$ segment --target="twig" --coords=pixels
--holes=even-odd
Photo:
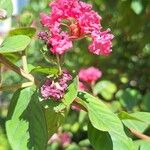
[[[28,87],[33,85],[33,82],[27,82],[25,83],[16,84],[9,86],[11,85],[6,85],[0,86],[0,91],[14,91],[20,88],[23,88]]]
[[[59,75],[63,74],[62,73],[60,62],[60,59],[58,53],[56,56],[58,68],[59,70]]]
[[[133,129],[128,129],[130,130],[132,134],[141,139],[150,141],[150,137],[144,134],[137,131]]]
[[[27,59],[26,55],[26,51],[24,51],[26,50],[22,51],[22,59],[23,71],[24,69],[27,73],[28,72]]]
[[[0,55],[0,62],[6,66],[10,69],[14,71],[25,78],[35,83],[35,80],[33,76],[22,69],[12,63],[1,54]]]

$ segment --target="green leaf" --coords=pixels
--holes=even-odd
[[[47,141],[47,135],[46,124],[43,111],[40,105],[39,104],[37,93],[31,88],[26,88],[21,90],[16,91],[12,99],[9,110],[8,115],[8,119],[6,123],[6,130],[9,142],[13,150],[27,150],[31,149],[42,150],[46,149]]]
[[[6,10],[7,14],[7,17],[10,17],[12,15],[13,9],[12,1],[10,0],[0,0],[0,9],[2,9]]]
[[[138,119],[125,118],[121,118],[124,120],[122,120],[125,126],[129,128],[133,129],[140,132],[144,132],[150,125],[150,121],[149,123],[150,117],[150,113],[144,112],[138,112],[130,114],[131,117],[137,118]]]
[[[145,94],[143,98],[143,100],[142,103],[143,101],[142,108],[146,111],[150,111],[150,92],[149,92]]]
[[[78,92],[78,77],[75,77],[72,81],[68,87],[66,94],[65,93],[64,97],[62,101],[66,106],[70,106],[70,105],[74,100],[77,96]]]
[[[95,85],[94,89],[94,93],[95,95],[99,94],[103,95],[101,96],[107,100],[111,100],[113,96],[114,93],[116,92],[117,88],[115,84],[109,81],[105,80],[99,82]]]
[[[127,119],[134,120],[143,121],[139,119],[135,117],[134,117],[126,112],[123,111],[119,113],[118,116],[121,120]]]
[[[132,0],[131,4],[131,8],[135,13],[139,15],[142,11],[143,9],[143,8],[142,4],[140,0]]]
[[[35,92],[31,99],[31,102],[30,102],[26,112],[25,115],[25,120],[26,118],[28,122],[29,120],[29,129],[30,139],[28,148],[30,149],[41,150],[45,150],[47,145],[48,138],[47,131],[46,120],[44,112],[39,102],[38,96],[36,92]]]
[[[45,108],[45,114],[47,127],[48,133],[48,138],[50,138],[57,130],[63,123],[65,119],[67,114],[67,110],[66,107],[61,110],[62,111],[57,111],[56,108],[57,108],[62,104],[59,102],[55,102],[51,100],[45,100],[47,101],[42,101],[43,105]]]
[[[134,141],[134,143],[135,147],[136,145],[136,150],[150,150],[150,142],[145,140],[138,140]]]
[[[128,88],[124,90],[119,90],[116,95],[116,98],[118,98],[122,106],[126,108],[127,110],[131,111],[137,104],[141,99],[141,95],[139,91],[138,91],[134,89]]]
[[[2,44],[0,48],[0,53],[9,53],[22,51],[28,46],[30,42],[30,38],[28,36],[22,35],[16,35],[18,36],[7,37]]]
[[[13,96],[9,107],[7,118],[9,120],[13,118],[14,120],[14,118],[18,119],[26,109],[27,108],[32,96],[34,92],[35,91],[31,88],[24,88],[26,89],[21,89],[16,91]]]
[[[113,143],[114,150],[117,150],[120,146],[122,149],[123,150],[129,150],[129,148],[133,149],[133,144],[131,140],[127,137],[124,131],[123,126],[119,118],[113,113],[110,110],[103,102],[89,94],[85,92],[79,92],[78,97],[81,99],[77,101],[86,108],[88,112],[88,114],[90,121],[94,128],[95,128],[101,131],[105,131],[109,132],[110,135],[112,139]]]
[[[58,68],[53,66],[46,67],[44,66],[40,66],[33,68],[31,71],[31,73],[35,73],[36,72],[45,74],[49,75],[53,74],[51,75],[57,75],[58,73]]]
[[[90,141],[90,142],[95,150],[113,150],[113,144],[110,136],[108,132],[105,132],[98,130],[91,125],[91,123],[89,123],[88,126],[88,137]]]
[[[35,35],[36,31],[36,29],[32,27],[25,27],[23,28],[18,28],[14,29],[9,32],[8,36],[22,35],[30,36],[29,37],[31,38]]]

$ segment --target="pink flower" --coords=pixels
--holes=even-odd
[[[63,145],[67,145],[71,143],[71,137],[69,133],[65,132],[63,133],[56,133],[52,136],[48,142],[49,143],[59,142],[59,143]]]
[[[83,91],[87,91],[88,90],[86,86],[81,82],[79,82],[79,90]]]
[[[96,82],[96,80],[97,80],[102,76],[102,72],[98,69],[94,67],[92,67],[85,69],[81,69],[79,73],[79,79],[82,81],[84,81],[90,84]]]
[[[52,34],[52,35],[49,41],[49,44],[52,46],[51,51],[53,54],[60,54],[60,55],[67,51],[68,50],[72,47],[72,42],[69,38],[68,34],[67,34],[64,32],[63,32],[59,34]]]
[[[98,55],[109,55],[107,54],[111,53],[112,49],[111,50],[112,44],[111,42],[114,36],[108,32],[110,32],[110,30],[105,30],[107,31],[96,33],[92,33],[93,43],[89,46],[90,52],[91,52]]]
[[[49,99],[49,98],[54,100],[56,101],[61,99],[61,97],[62,99],[67,89],[68,85],[68,83],[67,85],[68,81],[72,80],[72,76],[67,72],[64,71],[62,75],[59,77],[60,78],[56,80],[58,81],[53,81],[53,79],[47,79],[43,85],[42,84],[41,90],[41,94],[44,99]]]
[[[41,22],[43,26],[48,28],[49,35],[47,40],[46,41],[43,39],[47,45],[51,45],[50,47],[50,51],[54,54],[63,54],[67,51],[73,47],[72,42],[74,40],[81,38],[88,37],[92,38],[93,42],[92,43],[89,47],[89,51],[95,54],[100,55],[106,55],[110,53],[111,51],[111,46],[112,48],[111,42],[113,38],[113,35],[107,30],[104,32],[101,31],[102,28],[101,23],[101,17],[98,13],[93,10],[92,9],[92,5],[86,3],[79,0],[54,0],[53,2],[49,4],[51,11],[50,15],[47,15],[43,13],[41,13]],[[64,26],[69,30],[64,32],[62,26]]]

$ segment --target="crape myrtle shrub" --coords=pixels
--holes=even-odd
[[[121,147],[124,150],[137,149],[144,150],[149,149],[149,118],[149,113],[136,111],[150,111],[149,74],[149,18],[150,14],[149,9],[149,1],[138,1],[134,0],[130,1],[127,0],[123,1],[84,1],[93,4],[93,10],[97,10],[98,14],[94,14],[94,25],[86,26],[88,23],[88,16],[78,20],[78,14],[72,14],[76,18],[68,20],[63,18],[61,26],[62,30],[61,35],[58,30],[56,20],[54,6],[59,7],[55,1],[49,10],[49,1],[38,1],[31,0],[30,5],[25,8],[21,15],[13,19],[13,24],[14,30],[10,31],[0,48],[1,58],[1,62],[7,62],[3,56],[19,66],[23,65],[20,60],[20,56],[24,56],[24,48],[28,54],[28,66],[23,66],[23,69],[33,75],[31,76],[27,74],[24,77],[33,82],[33,77],[35,77],[34,84],[39,88],[35,92],[35,87],[20,89],[13,96],[8,113],[6,125],[7,136],[10,144],[13,149],[18,149],[22,148],[27,149],[46,149],[48,139],[49,149],[94,149],[98,150],[101,148],[108,150],[112,149],[116,150]],[[4,67],[3,83],[10,83],[26,81],[11,72],[8,74]],[[14,44],[13,49],[7,45],[12,41],[18,41],[22,44],[19,48]],[[4,146],[9,148],[5,135],[1,134],[1,138]],[[5,102],[10,92],[2,92],[2,100]],[[7,105],[1,111],[4,118],[6,117],[6,113]],[[24,87],[33,85],[29,83],[21,85]],[[113,38],[113,52],[111,49],[111,42]],[[85,5],[87,10],[90,9],[90,5]],[[52,22],[49,21],[52,16],[55,18]],[[66,115],[70,106],[71,110],[68,115]],[[88,92],[77,92],[77,89]],[[99,28],[99,20],[103,28]],[[98,15],[99,14],[103,17],[102,21]],[[0,87],[6,91],[7,87]],[[113,114],[110,109],[118,114]],[[34,37],[31,43],[29,39]],[[79,82],[75,74],[78,74]],[[102,140],[95,140],[96,137]],[[75,24],[77,19],[79,24]],[[87,18],[87,24],[84,23]],[[50,12],[53,14],[51,17]],[[35,35],[35,29],[37,30]]]

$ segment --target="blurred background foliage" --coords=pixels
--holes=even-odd
[[[103,18],[101,23],[104,29],[110,28],[115,37],[113,41],[113,52],[108,56],[97,56],[88,52],[88,39],[83,39],[74,43],[74,48],[65,55],[65,67],[71,70],[75,70],[78,72],[82,67],[86,68],[87,67],[94,66],[101,69],[103,73],[102,78],[95,84],[94,91],[114,112],[127,111],[129,112],[144,111],[150,112],[150,1],[148,0],[83,0],[92,4],[94,8]],[[87,145],[90,148],[86,132],[87,128],[85,124],[86,116],[83,112],[76,112],[71,111],[70,115],[61,130],[64,131],[70,132],[73,142],[72,147],[66,150],[80,149],[82,146],[83,150]],[[32,25],[37,28],[37,34],[41,27],[39,17],[39,12],[49,12],[50,11],[48,7],[49,0],[30,0],[28,5],[24,8],[19,16],[13,18],[13,27],[24,27]],[[38,40],[35,35],[35,40],[32,41],[31,45],[28,49],[28,61],[32,66],[45,65],[49,66],[49,62],[46,62],[40,51],[43,47],[42,42]],[[0,96],[0,125],[4,130],[4,124],[6,117],[8,104],[12,93],[8,92],[3,92]],[[16,83],[22,80],[19,76],[4,68],[3,68],[3,82],[9,84]],[[20,65],[17,55],[12,55],[8,57],[13,61]],[[57,144],[52,145],[48,148],[54,150],[58,148]],[[146,129],[145,133],[150,135],[150,129]],[[2,139],[0,136],[0,141],[6,138],[2,135]],[[2,150],[0,145],[0,150]]]

